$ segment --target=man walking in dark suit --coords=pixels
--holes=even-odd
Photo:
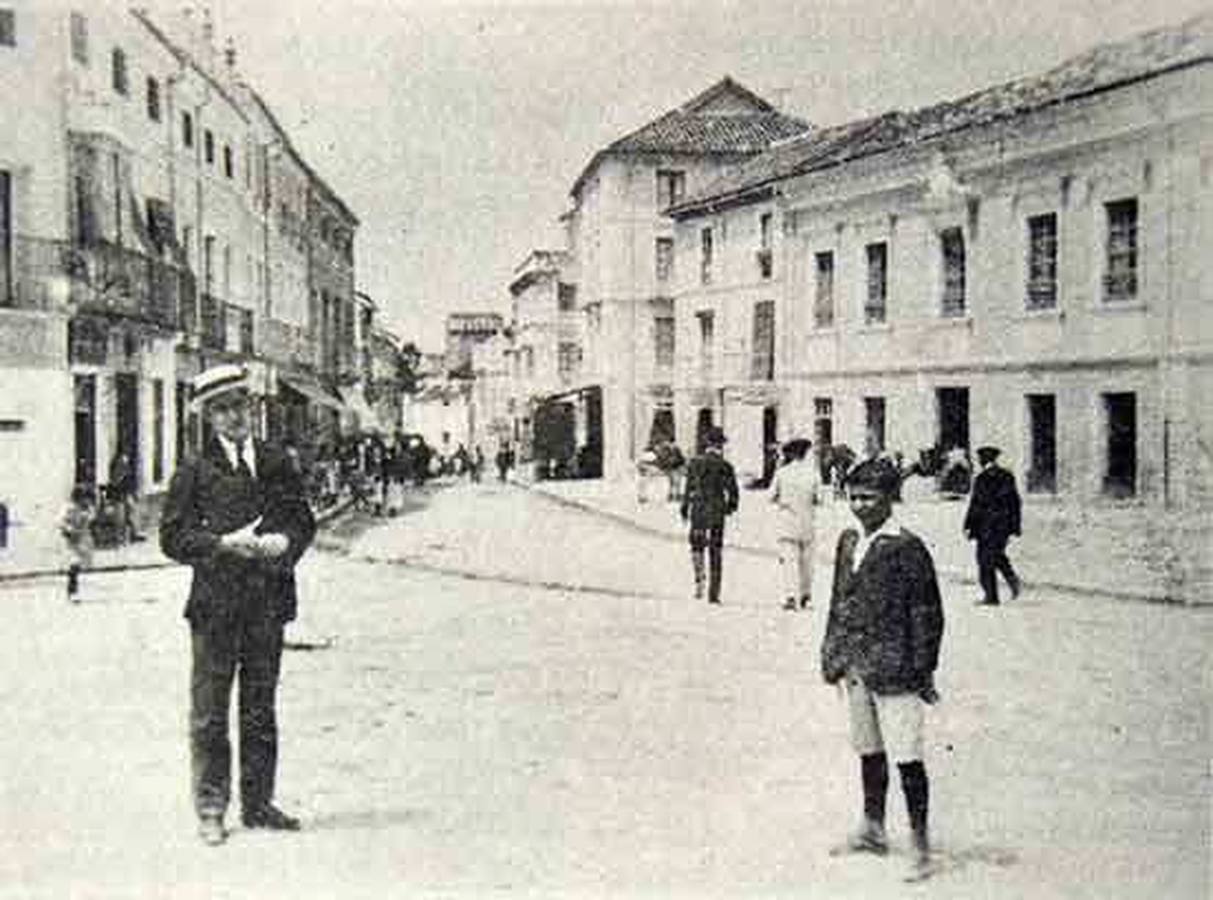
[[[702,598],[704,579],[704,554],[706,548],[708,557],[708,603],[719,604],[722,575],[722,550],[725,518],[737,510],[739,495],[734,469],[723,457],[724,433],[718,428],[712,428],[706,437],[704,451],[689,462],[680,510],[683,520],[690,523],[689,537],[695,581],[695,598]]]
[[[223,821],[230,798],[231,766],[228,715],[232,685],[238,673],[239,744],[242,821],[248,828],[297,831],[300,822],[272,804],[277,758],[276,690],[279,678],[284,625],[295,617],[297,603],[293,568],[314,537],[315,526],[300,477],[287,456],[252,439],[248,372],[243,366],[223,365],[202,372],[193,382],[193,402],[208,418],[214,433],[199,458],[182,463],[173,478],[164,504],[160,532],[161,547],[169,557],[193,567],[193,581],[184,613],[191,630],[192,656],[190,729],[193,795],[201,839],[208,845],[222,844],[228,836]]]
[[[974,482],[969,506],[964,522],[964,528],[968,538],[976,541],[976,554],[979,579],[984,595],[977,605],[999,605],[997,572],[1002,572],[1008,583],[1013,598],[1018,596],[1022,585],[1005,552],[1010,536],[1021,534],[1021,502],[1013,474],[997,465],[999,448],[984,445],[976,451],[981,470]]]

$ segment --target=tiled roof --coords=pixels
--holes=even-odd
[[[728,197],[744,194],[779,180],[935,138],[942,135],[1010,119],[1049,106],[1193,64],[1213,61],[1213,14],[1207,14],[1175,26],[1147,32],[1121,42],[1102,45],[1073,58],[1044,73],[1019,79],[954,100],[906,112],[897,111],[820,130],[776,144],[755,158],[741,163],[674,208],[673,215],[689,214]]]
[[[810,128],[807,122],[778,112],[770,104],[727,76],[678,108],[668,112],[637,130],[624,136],[597,152],[578,178],[572,189],[573,194],[605,156],[653,153],[753,155],[762,151],[772,143],[804,132]],[[724,111],[713,105],[718,101],[731,97],[736,104]]]

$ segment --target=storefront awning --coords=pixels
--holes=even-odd
[[[298,374],[285,375],[279,374],[279,383],[312,402],[340,410],[344,407],[341,399],[315,378]]]

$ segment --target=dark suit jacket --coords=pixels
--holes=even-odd
[[[692,459],[687,470],[686,483],[681,504],[682,517],[689,518],[692,528],[706,528],[723,525],[726,516],[737,510],[739,495],[738,488],[733,466],[720,455],[705,453]]]
[[[840,536],[835,557],[834,580],[826,630],[821,649],[822,675],[831,684],[849,673],[862,678],[870,690],[880,694],[913,693],[932,685],[944,628],[942,602],[931,555],[918,537],[903,529],[900,533],[874,539],[857,571],[851,571],[859,534],[850,528]]]
[[[1011,535],[1021,534],[1021,502],[1014,477],[1010,472],[994,464],[979,473],[974,482],[969,506],[964,523],[964,528],[969,537],[981,540],[1005,540]]]
[[[167,556],[193,567],[194,574],[184,616],[193,624],[229,622],[241,616],[263,616],[283,622],[295,619],[297,600],[293,568],[314,537],[315,521],[306,500],[301,479],[285,453],[254,442],[256,479],[252,481],[234,471],[217,439],[212,439],[200,457],[183,463],[173,477],[161,514],[160,545]],[[278,532],[286,535],[290,546],[285,554],[274,560],[247,560],[220,547],[220,537],[253,521],[261,515],[260,533]]]

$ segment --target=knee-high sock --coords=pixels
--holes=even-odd
[[[927,843],[928,826],[929,782],[923,761],[916,760],[911,762],[899,763],[898,768],[911,828],[916,846],[924,849]]]
[[[885,817],[886,796],[889,776],[887,755],[882,752],[861,755],[861,772],[864,802],[864,816],[867,821],[883,825]]]

